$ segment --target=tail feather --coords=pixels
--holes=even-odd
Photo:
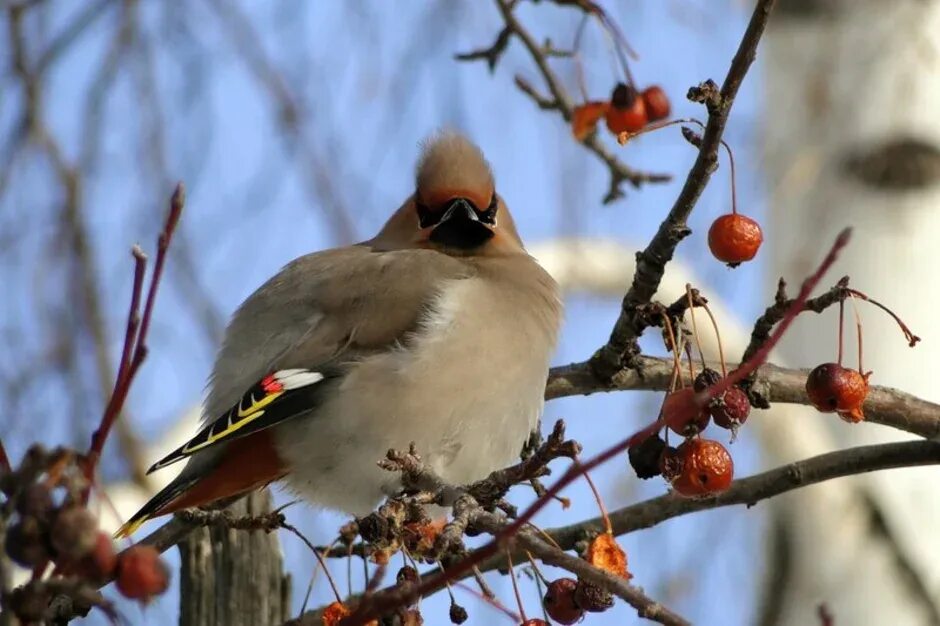
[[[162,511],[194,485],[198,479],[194,478],[183,480],[179,477],[164,488],[152,498],[135,514],[115,532],[114,538],[126,538],[134,533],[148,520],[164,512]]]

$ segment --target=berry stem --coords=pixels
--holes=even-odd
[[[843,338],[844,334],[844,299],[840,299],[839,304],[838,336],[837,361],[838,364],[841,368],[843,361],[843,354],[844,342]]]
[[[859,291],[845,286],[845,291],[849,294],[871,303],[884,311],[892,317],[899,326],[907,341],[910,347],[914,347],[921,338],[913,334],[909,328],[894,312],[884,305]]]
[[[714,315],[706,303],[702,303],[702,307],[706,312],[710,319],[715,333],[718,346],[720,364],[722,372],[722,377],[727,377],[727,369],[719,327]]]
[[[512,583],[513,590],[521,618],[523,623],[528,621],[524,608],[515,573],[510,550],[505,551],[509,567],[509,573]]]
[[[856,298],[852,293],[848,293],[851,298],[853,311],[856,323],[857,333],[858,357],[858,371],[863,377],[865,374],[863,367],[863,329],[859,311],[856,305]]]
[[[685,386],[684,385],[681,380],[681,361],[678,353],[679,351],[673,331],[672,325],[667,314],[663,313],[662,316],[664,324],[669,341],[667,346],[671,351],[673,355],[673,361],[674,377],[673,386],[676,383],[675,376],[678,376],[678,383],[679,387]]]
[[[337,602],[342,601],[338,588],[322,557],[310,541],[294,526],[286,522],[282,522],[281,527],[290,532],[302,540],[313,553],[321,568],[322,568]]]
[[[589,15],[585,13],[582,18],[576,31],[573,43],[573,48],[576,80],[584,102],[588,102],[589,98],[584,73],[584,69],[580,49],[581,41]]]
[[[605,531],[609,534],[613,534],[612,525],[607,511],[599,492],[589,474],[586,470],[582,472],[592,492],[598,505],[605,528]],[[574,457],[573,461],[575,465],[580,467],[581,463],[578,457]]]
[[[707,366],[707,365],[697,328],[695,313],[695,307],[693,298],[691,285],[687,282],[686,287],[686,293],[688,301],[694,340],[700,356],[702,367],[704,370]]]

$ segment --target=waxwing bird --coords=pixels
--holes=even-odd
[[[433,469],[450,484],[466,484],[515,461],[540,416],[546,379],[560,324],[561,308],[556,283],[525,251],[506,205],[496,191],[492,172],[481,151],[462,135],[445,131],[426,142],[417,166],[415,190],[372,240],[297,258],[253,293],[237,310],[228,327],[209,382],[202,429],[191,440],[156,463],[150,471],[187,459],[183,472],[117,531],[127,536],[149,518],[254,490],[279,480],[310,503],[362,516],[400,487],[397,476],[376,466],[390,448],[406,449],[411,442]]]

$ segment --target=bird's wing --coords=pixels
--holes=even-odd
[[[232,441],[309,411],[319,403],[318,397],[343,371],[345,364],[365,354],[381,351],[398,344],[408,332],[415,329],[423,312],[433,301],[443,281],[465,278],[473,273],[470,266],[454,258],[429,250],[375,251],[365,244],[311,254],[293,261],[250,296],[235,313],[215,363],[204,411],[205,424],[195,437],[153,465],[149,471],[160,469],[218,444]]]

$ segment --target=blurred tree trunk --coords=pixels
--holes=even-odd
[[[253,532],[217,528],[199,528],[180,544],[181,562],[181,587],[180,626],[271,626],[281,624],[288,619],[290,610],[290,576],[283,573],[283,560],[277,533]],[[271,511],[271,493],[267,490],[249,495],[228,508],[236,516],[257,515]]]
[[[767,229],[772,278],[786,276],[795,292],[801,278],[811,270],[840,229],[851,224],[855,238],[830,278],[850,274],[854,286],[895,309],[925,341],[914,350],[908,348],[895,323],[868,304],[857,304],[864,320],[864,369],[873,371],[873,383],[898,387],[932,401],[940,400],[933,367],[938,359],[936,316],[940,237],[940,0],[790,0],[782,2],[763,48],[767,86],[766,151],[771,203]],[[782,499],[779,506],[783,552],[777,562],[791,565],[770,573],[776,600],[764,623],[804,625],[815,622],[815,608],[825,601],[838,624],[922,625],[940,623],[940,564],[934,556],[940,551],[940,507],[936,493],[940,469],[920,468],[855,478],[829,487],[833,498],[823,502],[817,489]],[[837,309],[799,320],[778,351],[788,364],[809,367],[836,359]],[[898,439],[903,435],[877,426],[843,424],[833,415],[821,416],[810,410],[787,425],[794,433],[811,420],[824,422],[836,447]],[[847,306],[846,366],[856,366],[854,318]],[[845,497],[850,490],[862,497]]]

